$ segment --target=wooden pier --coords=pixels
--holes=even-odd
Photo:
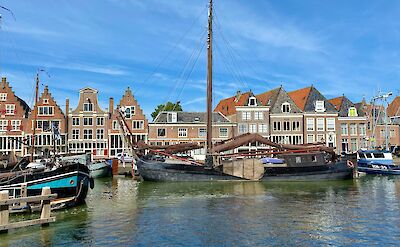
[[[50,222],[55,222],[55,217],[51,217],[51,208],[50,201],[57,198],[57,194],[51,194],[51,190],[50,187],[43,187],[41,195],[37,196],[33,196],[27,197],[27,196],[16,198],[9,198],[9,191],[5,190],[0,192],[0,233],[8,232],[8,230],[30,226],[37,225],[47,226]],[[9,217],[12,206],[18,204],[21,206],[31,202],[41,202],[41,215],[39,219],[27,220],[26,221],[12,222],[10,224]]]

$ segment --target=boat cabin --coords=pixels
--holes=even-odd
[[[393,162],[392,154],[391,153],[387,151],[375,150],[366,150],[364,151],[359,151],[357,154],[357,158],[359,163],[371,163],[388,164],[392,164]]]

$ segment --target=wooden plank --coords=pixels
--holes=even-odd
[[[37,219],[24,221],[11,223],[6,225],[1,225],[0,227],[0,231],[2,231],[19,228],[42,224],[48,224],[56,221],[56,218],[54,217],[49,217],[51,218],[43,219]]]
[[[9,221],[9,205],[7,204],[5,205],[0,205],[0,226],[7,225],[8,225]],[[0,199],[3,200],[8,199],[9,197],[9,191],[5,190],[7,191],[0,191]]]
[[[50,204],[50,200],[46,199],[48,200],[42,200],[42,207],[41,218],[39,219],[48,219],[50,218],[51,208]],[[45,196],[51,194],[51,190],[50,187],[43,187],[42,190],[42,196]]]
[[[35,196],[25,197],[6,199],[0,200],[0,206],[3,205],[11,205],[16,203],[27,202],[38,202],[44,200],[50,200],[55,199],[57,198],[57,194],[51,194],[49,195],[45,195]]]

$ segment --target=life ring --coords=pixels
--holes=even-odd
[[[352,161],[351,160],[347,160],[347,166],[350,168],[354,168],[354,165]]]

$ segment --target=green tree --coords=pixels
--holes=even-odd
[[[151,115],[154,121],[155,117],[156,118],[160,111],[182,111],[182,105],[181,107],[179,100],[177,103],[167,102],[166,104],[162,104],[158,105],[154,111]]]

